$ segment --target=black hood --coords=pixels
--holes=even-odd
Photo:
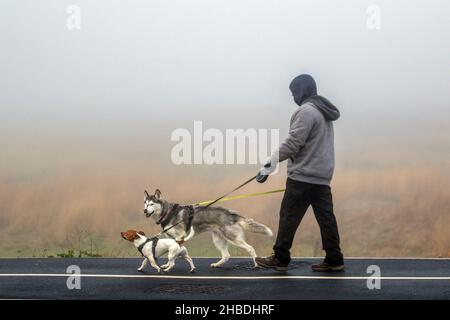
[[[327,99],[317,94],[317,88],[316,83],[312,76],[305,74],[303,74],[293,79],[289,87],[296,103],[299,106],[307,102],[311,102],[324,116],[327,121],[335,121],[340,117],[340,113],[336,106],[335,106]]]
[[[315,80],[311,76],[306,74],[302,74],[293,79],[289,87],[291,91],[295,101],[299,106],[303,104],[305,100],[313,96],[317,95],[317,89]]]

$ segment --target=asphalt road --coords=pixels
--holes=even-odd
[[[187,263],[179,259],[175,268],[169,274],[157,274],[149,265],[145,273],[140,273],[135,270],[140,264],[141,259],[127,258],[93,258],[89,259],[0,259],[0,299],[7,299],[181,299],[220,299],[224,300],[255,299],[269,300],[286,299],[450,299],[450,259],[378,259],[366,258],[346,260],[346,272],[323,274],[311,272],[309,266],[320,260],[312,258],[294,259],[287,274],[265,269],[253,269],[249,258],[232,259],[221,269],[210,269],[209,264],[218,259],[202,258],[193,258],[198,270],[193,274],[189,273]],[[79,278],[81,288],[69,290],[67,286],[68,276],[66,272],[70,265],[79,266],[82,276],[69,282],[74,285]],[[367,283],[375,284],[372,272],[368,274],[367,270],[373,264],[380,268],[380,289],[369,289]],[[160,259],[161,265],[165,259]]]

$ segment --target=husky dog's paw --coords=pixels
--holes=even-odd
[[[165,269],[170,265],[167,263],[162,265],[161,266],[162,269]]]
[[[215,268],[219,268],[223,265],[220,263],[211,263],[210,267]]]
[[[195,267],[191,269],[190,272],[191,273],[196,273],[196,268]]]
[[[137,271],[139,272],[143,272],[143,268],[138,268]]]

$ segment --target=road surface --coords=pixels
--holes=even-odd
[[[346,260],[346,272],[323,274],[310,271],[311,264],[321,260],[317,258],[300,258],[293,261],[287,274],[265,269],[253,269],[249,258],[233,258],[221,269],[210,269],[209,264],[218,259],[200,258],[194,259],[198,271],[192,275],[188,271],[188,264],[179,259],[175,268],[169,274],[157,274],[149,265],[145,273],[140,273],[135,270],[140,264],[141,258],[111,258],[54,259],[0,259],[0,299],[7,299],[182,299],[219,299],[224,300],[257,299],[267,300],[288,299],[450,299],[450,259],[397,259],[355,258]],[[68,280],[67,268],[73,264],[80,268],[82,275],[78,278]],[[368,267],[373,265],[378,266],[381,273],[378,278],[369,278],[374,276],[373,272],[367,273]],[[75,286],[79,278],[81,289],[68,290],[67,281]],[[380,279],[381,289],[369,289],[367,284],[376,285],[376,279]],[[161,265],[165,259],[160,259]]]

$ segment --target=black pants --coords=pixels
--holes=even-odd
[[[288,264],[290,261],[290,251],[296,231],[310,204],[313,209],[315,217],[319,225],[321,234],[323,248],[326,252],[325,262],[335,265],[343,264],[343,256],[340,249],[340,241],[336,219],[333,212],[333,204],[331,190],[330,186],[306,183],[293,180],[288,178],[286,184],[286,190],[281,204],[279,225],[277,237],[274,247],[275,256],[282,262]]]

